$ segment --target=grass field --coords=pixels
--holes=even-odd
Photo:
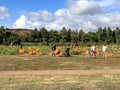
[[[0,55],[0,71],[8,71],[25,70],[58,70],[56,69],[61,70],[89,70],[96,69],[94,70],[99,69],[108,69],[106,70],[113,69],[120,69],[120,58],[118,57],[109,57],[106,59],[100,57],[102,56],[99,56],[95,59],[92,58],[88,59],[81,55],[74,55],[70,57],[53,57],[49,55],[38,56],[32,55],[34,56],[26,55]]]
[[[4,76],[0,76],[0,90],[120,90],[120,75],[41,75],[33,76],[35,75],[25,76],[11,76],[8,75]],[[107,59],[103,59],[101,56],[97,56],[96,60],[92,58],[88,59],[82,55],[73,55],[70,57],[53,57],[49,55],[45,55],[41,56],[34,55],[30,56],[31,55],[0,55],[0,71],[16,71],[39,70],[103,70],[120,69],[120,58],[118,57],[108,57]]]
[[[70,76],[0,76],[0,90],[120,90],[120,76],[118,75],[91,75],[87,76],[89,75],[84,76],[80,75],[82,76],[74,76],[68,75]]]

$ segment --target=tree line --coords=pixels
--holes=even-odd
[[[23,42],[37,43],[41,43],[48,44],[53,42],[58,43],[64,44],[67,43],[76,43],[84,45],[89,45],[93,43],[97,43],[100,44],[104,42],[108,43],[109,44],[119,44],[120,42],[120,28],[118,27],[114,28],[116,29],[112,29],[109,27],[97,27],[99,28],[95,31],[97,32],[88,31],[90,32],[84,32],[84,30],[83,29],[77,30],[67,29],[64,27],[60,30],[59,31],[55,30],[49,30],[49,31],[45,28],[43,27],[39,29],[35,29],[37,28],[30,30],[24,30],[24,32],[21,31],[24,29],[16,29],[18,30],[14,29],[4,28],[4,26],[0,26],[0,44],[5,45],[9,45],[10,43],[17,44],[21,44]]]

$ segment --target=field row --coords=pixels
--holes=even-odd
[[[51,53],[51,46],[25,46],[22,48],[21,49],[17,46],[10,47],[8,46],[0,46],[0,54],[5,55],[18,55],[22,54],[35,55],[40,55],[38,56],[46,55],[50,55]],[[91,52],[90,47],[82,47],[78,46],[74,48],[72,48],[68,46],[63,46],[59,47],[60,46],[56,47],[60,49],[60,56],[63,56],[65,52],[66,49],[69,48],[70,48],[70,55],[85,55],[87,51]],[[109,46],[108,47],[108,51],[107,49],[108,54],[106,54],[110,57],[116,56],[120,56],[120,49],[112,45],[111,45]],[[100,46],[98,47],[97,48],[97,55],[102,55],[102,47]]]

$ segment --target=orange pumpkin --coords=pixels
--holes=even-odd
[[[82,51],[79,50],[77,49],[74,51],[78,54]]]
[[[114,56],[114,53],[111,52],[106,55],[113,57],[111,56]]]
[[[114,55],[111,51],[110,56],[114,56]]]
[[[63,56],[65,54],[62,52],[60,52],[60,56]]]
[[[40,51],[39,56],[42,56],[44,54],[41,52]]]
[[[60,53],[60,49],[58,47],[54,52],[55,54],[59,54]]]
[[[22,48],[19,49],[19,54],[24,54],[25,52],[26,51]]]
[[[29,55],[33,55],[33,51],[29,51]]]

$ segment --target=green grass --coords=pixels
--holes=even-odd
[[[87,70],[98,69],[96,70],[103,69],[120,69],[120,58],[116,57],[114,57],[110,58],[110,57],[106,59],[101,58],[100,56],[95,59],[92,58],[88,59],[83,56],[79,55],[74,55],[70,57],[53,57],[49,55],[38,56],[36,55],[31,56],[29,55],[0,55],[0,71],[8,71],[25,70]]]
[[[118,75],[96,75],[84,76],[80,75],[82,76],[13,76],[15,77],[11,76],[0,76],[0,90],[120,90],[120,76]]]
[[[34,76],[11,76],[7,75],[9,76],[0,76],[0,90],[120,90],[120,75],[72,75],[58,76],[54,75],[48,76],[50,75],[44,76],[46,75]],[[91,70],[96,69],[94,70],[108,69],[106,70],[115,69],[120,69],[120,58],[118,57],[113,57],[111,58],[109,57],[106,59],[101,58],[101,56],[99,56],[95,59],[92,58],[88,59],[86,58],[82,55],[73,55],[70,57],[53,57],[49,55],[45,55],[41,56],[35,55],[29,56],[31,55],[0,55],[0,71],[4,71],[31,70]]]

